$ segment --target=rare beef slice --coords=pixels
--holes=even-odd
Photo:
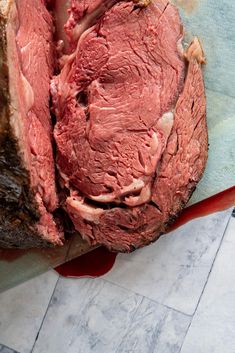
[[[26,1],[26,0],[2,1],[0,3],[0,29],[1,33],[0,40],[0,247],[17,247],[24,248],[62,244],[63,234],[53,218],[53,213],[58,206],[58,201],[55,184],[55,173],[52,146],[52,126],[49,105],[49,85],[54,69],[53,36],[53,24],[51,16],[47,10],[43,0]]]
[[[91,245],[102,244],[112,250],[127,252],[150,243],[158,238],[181,211],[189,199],[203,173],[207,158],[208,141],[206,121],[206,100],[201,65],[204,61],[203,53],[199,42],[196,38],[185,52],[182,47],[183,29],[177,9],[167,1],[111,1],[94,0],[80,1],[71,0],[71,7],[65,29],[67,35],[66,54],[60,59],[61,73],[52,80],[51,89],[57,121],[54,131],[57,149],[57,163],[62,185],[70,193],[67,198],[65,207],[78,231]]]

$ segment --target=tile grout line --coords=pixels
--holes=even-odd
[[[0,342],[0,346],[2,346],[2,347],[10,350],[15,353],[20,353],[20,352],[15,350],[15,349],[8,346]]]
[[[221,246],[223,242],[228,229],[229,224],[232,217],[232,215],[231,215],[226,225],[221,239],[217,250],[216,252],[209,272],[204,286],[202,292],[200,296],[195,310],[193,314],[194,315],[197,310],[198,307],[201,300],[203,293],[204,295],[205,288],[209,280],[209,278],[214,267],[215,262],[219,252],[221,248]]]
[[[169,306],[147,297],[147,296],[143,295],[132,290],[129,291],[133,293],[149,300],[168,309],[168,310],[172,310],[179,313],[180,314],[188,317],[191,318],[190,322],[185,334],[179,353],[180,353],[186,337],[192,322],[195,312],[196,312],[207,284],[214,265],[216,259],[220,249],[226,233],[231,218],[230,216],[223,232],[223,235],[220,242],[214,258],[209,272],[201,294],[198,301],[196,308],[193,314],[193,315],[188,314]],[[51,296],[40,326],[34,343],[32,348],[30,352],[33,353],[37,340],[44,322],[51,302],[58,284],[58,282],[61,277],[62,276],[59,276],[56,282]],[[104,278],[101,279],[104,281],[110,283],[116,286],[124,289],[126,290],[128,289],[124,287]],[[18,353],[20,352],[15,352]]]
[[[58,276],[57,280],[54,287],[53,291],[49,300],[48,303],[47,307],[44,314],[39,328],[33,345],[31,351],[30,349],[30,353],[33,353],[33,351],[35,347],[35,345],[39,336],[40,332],[44,322],[49,309],[50,304],[54,295],[56,289],[60,278],[60,276]]]
[[[110,280],[103,278],[104,282],[105,280],[106,282],[116,286],[132,293],[142,297],[150,301],[151,302],[155,303],[168,309],[183,315],[191,318],[193,315],[183,312],[177,309],[162,303],[158,301],[148,297],[147,296],[137,292],[131,289],[125,287]]]
[[[193,316],[192,316],[190,321],[186,330],[180,346],[179,349],[178,353],[181,353],[182,348],[184,343],[190,327],[193,320]]]
[[[123,285],[118,284],[114,282],[109,279],[103,278],[101,277],[103,280],[116,286],[129,291],[135,294],[143,297],[149,300],[165,307],[170,310],[172,310],[188,317],[194,318],[193,317],[196,311],[200,301],[206,285],[208,281],[211,271],[220,248],[224,238],[226,232],[228,228],[229,223],[232,217],[234,217],[235,218],[235,208],[234,208],[225,226],[222,237],[220,241],[216,252],[213,260],[207,277],[197,304],[195,309],[193,313],[191,314],[186,313],[175,308],[167,305],[151,298],[147,297],[147,296],[135,291],[132,289],[127,288]]]
[[[223,235],[222,237],[219,245],[214,258],[209,272],[205,283],[204,285],[195,310],[192,316],[192,318],[187,330],[183,341],[180,349],[179,353],[181,353],[185,340],[190,328],[195,314],[198,308],[201,301],[202,297],[204,293],[208,282],[212,271],[214,267],[214,265],[218,255],[221,248],[221,246],[223,242],[228,229],[229,224],[232,217],[232,213],[228,221],[224,230]]]

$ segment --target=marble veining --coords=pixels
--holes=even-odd
[[[46,353],[104,353],[192,353],[234,353],[235,341],[234,300],[235,266],[234,262],[235,238],[235,219],[231,217],[232,209],[227,211],[196,220],[166,236],[153,245],[130,255],[120,255],[112,272],[102,278],[92,279],[70,279],[60,278],[52,271],[0,295],[0,342],[6,346],[0,346],[0,353]]]
[[[124,337],[116,352],[117,353],[140,353],[144,352],[163,353],[173,352],[176,353],[180,352],[180,349],[190,323],[191,317],[185,315],[148,300],[145,298],[142,302],[127,333]]]
[[[39,330],[52,294],[59,276],[51,271],[0,294],[0,343],[17,351],[20,353],[30,353]]]
[[[110,285],[101,280],[82,279],[78,281],[62,279],[61,277],[58,284],[50,305],[47,316],[34,349],[33,352],[55,352],[68,353],[79,350],[79,352],[98,352],[108,346],[110,351],[120,343],[125,328],[129,326],[130,322],[142,299],[141,297],[125,290],[119,288],[114,285]],[[48,329],[53,326],[54,328],[48,338]],[[53,320],[57,316],[61,320]]]
[[[223,212],[198,219],[191,222],[171,233],[162,237],[159,241],[152,245],[128,255],[122,255],[118,256],[116,264],[114,267],[104,278],[109,281],[163,304],[190,315],[194,313],[199,299],[205,284],[226,226],[230,217],[232,210],[228,210]]]
[[[219,251],[206,287],[184,343],[181,353],[195,352],[200,353],[235,353],[235,264],[234,260],[235,248],[235,219],[232,217],[223,242]]]
[[[48,352],[53,353],[79,353],[88,352],[97,353],[104,352],[115,353],[148,352],[171,353],[173,348],[175,353],[179,352],[190,321],[190,317],[174,311],[143,297],[100,279],[96,280],[87,279],[76,281],[72,280],[60,279],[53,297],[45,320],[32,353]],[[59,316],[59,320],[54,319]]]

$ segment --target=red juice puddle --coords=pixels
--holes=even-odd
[[[56,268],[56,271],[60,273],[62,276],[71,277],[98,277],[103,275],[109,271],[114,265],[117,254],[110,252],[104,248],[100,247],[67,263]],[[180,216],[171,227],[169,231],[171,231],[194,219],[227,209],[231,207],[235,206],[235,186],[227,190],[198,203],[185,209]],[[13,262],[28,252],[36,251],[35,249],[29,250],[9,249],[0,249],[0,260],[9,262]]]
[[[117,254],[109,252],[106,248],[101,247],[92,251],[66,263],[60,266],[55,269],[59,274],[65,277],[99,277],[111,270],[115,262]],[[179,217],[171,227],[169,231],[171,231],[196,218],[202,217],[210,214],[225,210],[231,207],[235,206],[235,187],[231,188],[187,208],[183,211]]]
[[[186,223],[196,218],[202,217],[210,214],[225,210],[231,207],[235,206],[235,186],[211,197],[198,203],[191,206],[183,210],[181,214],[171,226],[169,231],[174,230]]]
[[[61,275],[65,277],[99,277],[105,274],[110,270],[111,270],[115,262],[117,254],[109,251],[105,247],[100,247],[96,249],[75,259],[55,268],[56,271]]]

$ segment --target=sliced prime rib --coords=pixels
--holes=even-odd
[[[54,71],[53,30],[53,22],[43,0],[1,0],[0,5],[0,29],[1,33],[0,40],[0,247],[18,247],[22,248],[62,244],[63,233],[53,218],[53,212],[58,208],[58,201],[55,183],[55,173],[52,142],[52,126],[49,105],[49,88],[50,80]]]
[[[60,183],[70,194],[67,198],[65,207],[78,231],[91,245],[102,244],[115,251],[129,251],[148,244],[157,239],[181,211],[186,204],[202,175],[206,165],[208,144],[206,120],[206,100],[201,65],[204,60],[199,41],[195,39],[184,55],[182,45],[183,29],[178,12],[175,7],[165,0],[140,1],[71,0],[70,16],[64,28],[68,38],[65,50],[66,55],[61,58],[61,73],[52,80],[51,89],[54,108],[57,120],[54,132],[57,149],[57,164],[61,179]]]
[[[208,144],[206,120],[206,102],[201,65],[205,59],[199,42],[196,38],[185,52],[182,47],[183,29],[177,9],[166,0],[33,0],[0,0],[0,154],[0,247],[17,247],[21,248],[58,245],[63,245],[63,232],[54,215],[61,203],[71,218],[76,229],[91,245],[103,244],[111,250],[127,252],[150,243],[164,233],[186,204],[202,175],[206,164]],[[50,112],[50,80],[58,65],[55,59],[55,37],[58,41],[57,50],[65,54],[59,59],[60,73],[51,81],[51,93],[56,122],[54,134]],[[54,139],[56,143],[56,162],[63,199],[58,201],[53,149]],[[49,7],[53,12],[58,33],[54,36],[54,22]]]

